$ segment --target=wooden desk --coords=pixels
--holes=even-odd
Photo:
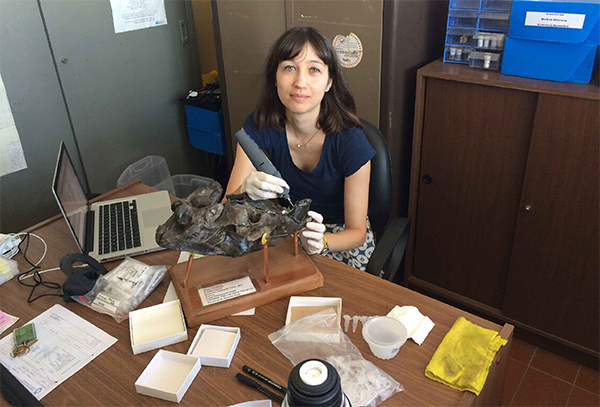
[[[393,377],[406,389],[385,402],[383,406],[468,405],[500,405],[513,328],[510,324],[503,327],[407,289],[321,256],[312,256],[325,278],[325,286],[304,295],[341,297],[343,301],[343,313],[351,315],[384,315],[395,305],[415,305],[436,324],[422,346],[408,340],[396,357],[390,360],[380,360],[373,356],[360,332],[361,324],[354,334],[350,328],[347,334],[365,357]],[[156,398],[138,395],[133,384],[158,350],[134,356],[130,344],[128,321],[118,324],[108,316],[97,313],[77,303],[65,303],[58,297],[45,297],[28,305],[26,301],[30,288],[21,285],[14,279],[0,286],[0,310],[21,318],[12,328],[20,326],[58,302],[119,340],[119,341],[41,400],[46,406],[86,406],[165,405],[169,403]],[[181,402],[182,405],[207,406],[225,406],[245,401],[264,399],[261,394],[238,383],[235,376],[245,363],[283,385],[293,365],[270,343],[267,335],[284,326],[288,300],[284,299],[258,308],[254,316],[227,317],[214,323],[218,325],[241,327],[241,339],[230,368],[203,367]],[[481,326],[498,331],[509,341],[497,354],[482,394],[478,398],[468,392],[460,392],[424,377],[425,368],[444,336],[460,315]],[[42,269],[56,267],[62,255],[78,251],[62,216],[57,216],[28,229],[46,240],[49,248],[46,258],[41,265]],[[169,250],[136,257],[150,265],[176,264],[179,252]],[[103,195],[98,199],[108,199],[151,191],[148,187],[134,182]],[[167,276],[157,288],[139,307],[146,307],[162,302],[170,280]],[[188,341],[166,347],[170,351],[186,353],[197,330],[193,328],[188,331]],[[33,238],[27,256],[34,262],[41,253],[41,244]],[[44,280],[62,283],[65,276],[59,271],[44,274]],[[21,253],[16,256],[21,271],[28,269]],[[41,287],[36,290],[38,294],[51,291]],[[106,264],[110,271],[119,261]],[[7,405],[4,399],[0,397],[0,405]]]

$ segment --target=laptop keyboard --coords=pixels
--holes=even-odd
[[[98,210],[99,216],[99,242],[98,254],[106,254],[121,251],[141,246],[136,200],[132,200],[103,205],[100,205]]]

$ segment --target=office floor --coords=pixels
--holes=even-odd
[[[508,363],[507,374],[502,402],[504,407],[557,406],[600,406],[600,376],[599,372],[515,338]]]

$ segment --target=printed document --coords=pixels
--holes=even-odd
[[[62,306],[57,304],[29,322],[34,322],[38,342],[32,345],[28,353],[14,358],[10,356],[11,351],[14,346],[12,334],[0,340],[0,362],[39,400],[115,343],[117,339],[106,333]]]
[[[218,284],[208,287],[199,289],[198,292],[203,306],[206,306],[255,292],[257,292],[249,277],[246,276],[239,279]]]
[[[167,292],[163,301],[164,302],[172,301],[173,300],[178,299],[175,289],[172,282],[170,282]],[[189,258],[190,254],[189,252],[181,251],[177,263],[187,262]],[[255,307],[232,315],[232,316],[236,316],[255,315]],[[194,254],[194,259],[198,259],[206,256],[204,255]]]
[[[20,139],[17,131],[2,77],[0,75],[0,177],[27,168],[25,159]]]
[[[0,312],[0,334],[2,333],[16,322],[19,318],[14,316],[12,316],[1,311]]]
[[[115,33],[119,33],[142,29],[167,24],[167,20],[164,0],[110,0],[113,18]]]

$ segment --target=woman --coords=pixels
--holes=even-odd
[[[300,235],[303,248],[309,254],[322,253],[364,271],[374,248],[373,235],[367,220],[370,161],[375,153],[365,136],[356,113],[355,102],[347,88],[336,53],[328,39],[315,28],[301,27],[286,32],[272,47],[267,58],[264,89],[256,111],[244,121],[243,128],[268,155],[282,175],[282,179],[257,171],[239,145],[226,193],[246,192],[252,199],[273,199],[289,187],[293,202],[306,197],[313,200],[310,213],[312,220]]]

